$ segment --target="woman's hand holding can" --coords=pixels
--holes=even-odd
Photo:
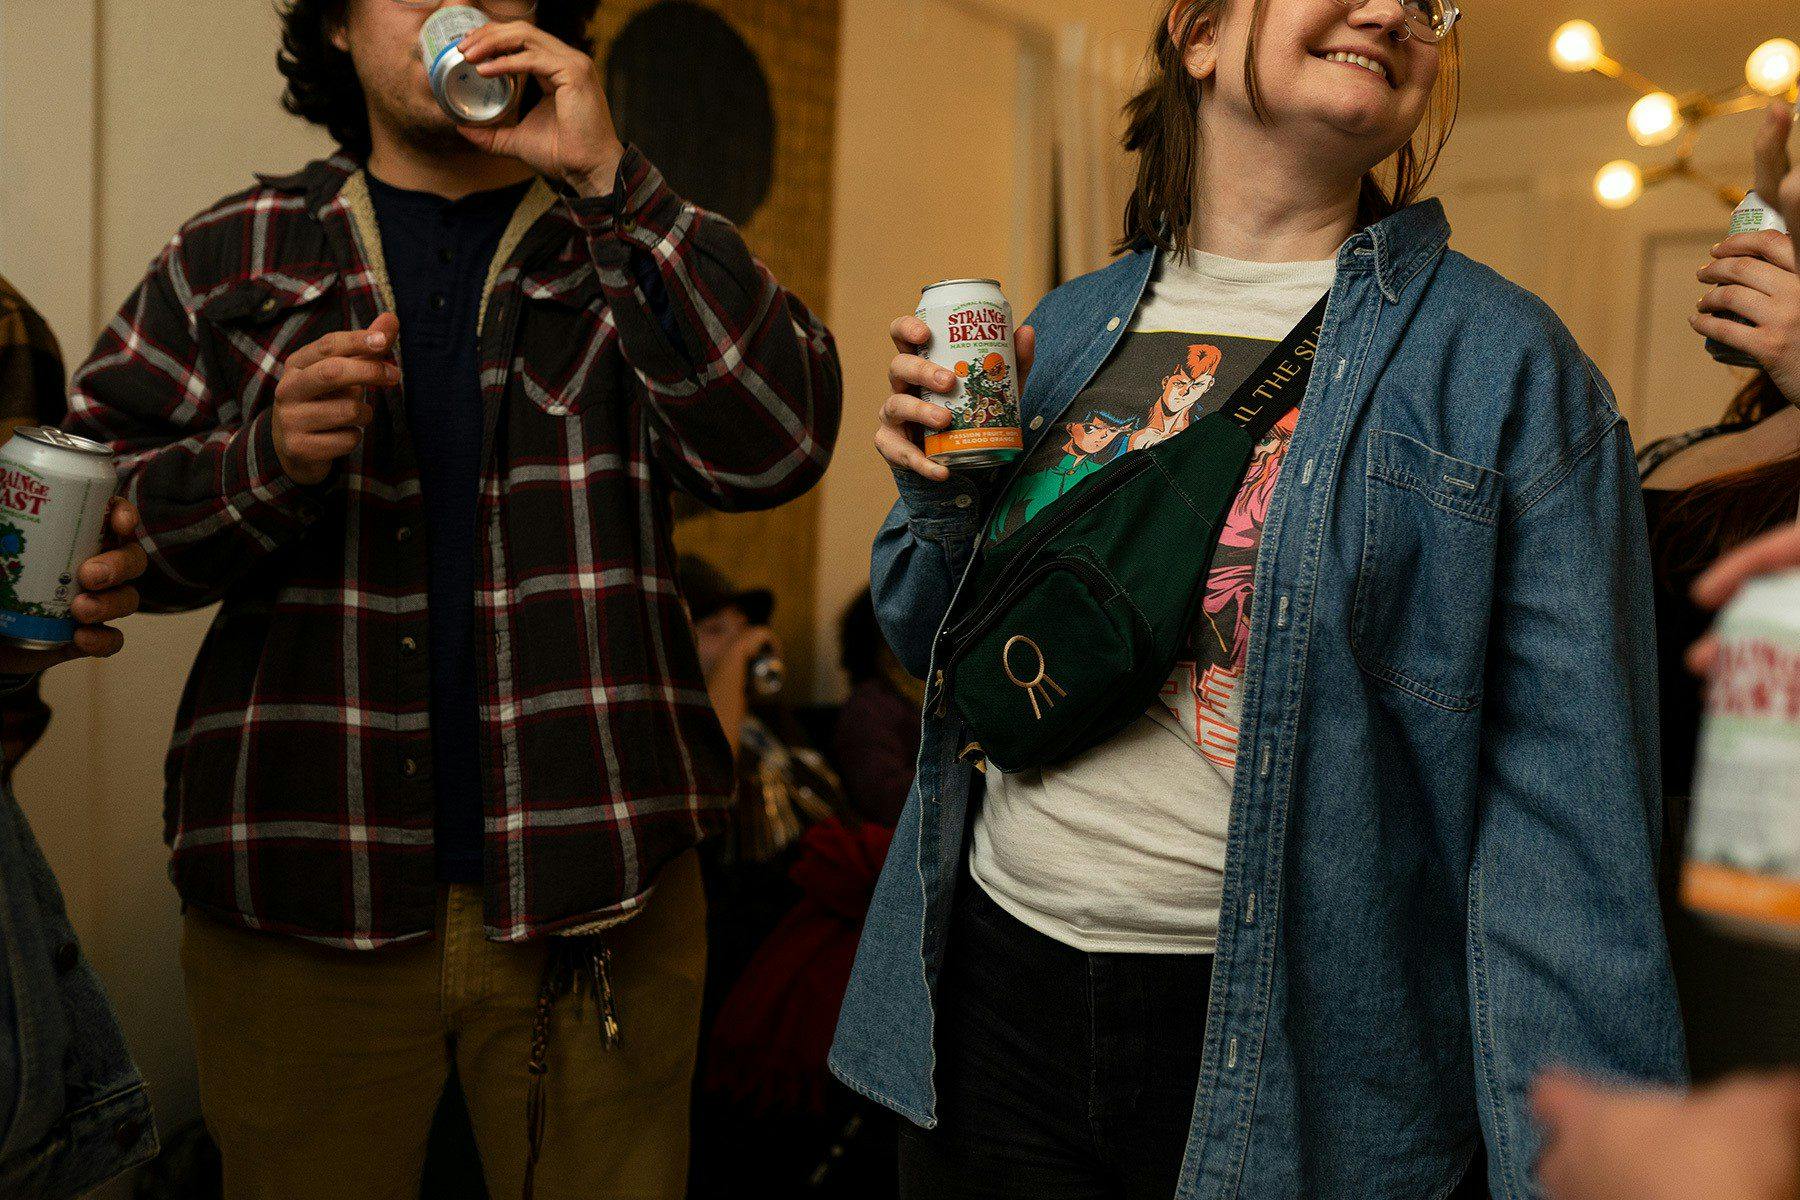
[[[930,343],[931,333],[925,322],[910,314],[894,321],[889,331],[897,352],[889,367],[890,395],[881,407],[881,420],[874,440],[881,455],[895,470],[909,470],[934,483],[949,480],[950,468],[929,458],[920,445],[925,433],[948,429],[953,419],[951,411],[941,403],[921,398],[927,394],[951,395],[958,384],[954,373],[920,355],[918,350]],[[1014,341],[1021,393],[1031,366],[1035,345],[1035,331],[1029,325],[1018,329]]]

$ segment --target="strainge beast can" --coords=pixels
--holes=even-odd
[[[923,289],[916,316],[930,328],[931,339],[920,352],[927,360],[952,371],[956,378],[955,390],[947,395],[926,392],[922,398],[950,409],[954,419],[950,428],[925,434],[923,451],[932,459],[952,469],[999,466],[1017,457],[1022,449],[1012,310],[996,280],[966,279],[939,282]]]
[[[1682,898],[1689,908],[1708,920],[1765,940],[1800,946],[1800,570],[1761,578],[1746,585],[1717,622],[1720,657],[1709,681],[1682,884]]]
[[[105,445],[49,427],[25,427],[0,448],[0,640],[28,649],[54,649],[72,642],[77,623],[70,616],[70,604],[80,589],[75,577],[79,566],[98,552],[104,536],[109,508],[118,483],[111,452]]]
[[[522,90],[515,76],[484,77],[464,58],[457,45],[474,30],[492,22],[481,10],[461,4],[438,9],[426,20],[419,36],[421,53],[432,92],[442,108],[461,126],[480,127],[502,124],[513,115]]]

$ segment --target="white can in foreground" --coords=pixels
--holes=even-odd
[[[1800,570],[1755,580],[1744,588],[1718,621],[1719,660],[1709,683],[1682,886],[1683,901],[1700,916],[1759,938],[1800,946]]]
[[[72,642],[76,625],[69,607],[79,589],[75,576],[80,565],[98,552],[103,540],[109,508],[118,483],[111,452],[105,445],[49,427],[23,427],[0,450],[0,640],[25,648],[54,649]]]
[[[427,19],[419,35],[421,54],[432,92],[443,110],[460,125],[478,127],[502,124],[512,116],[522,90],[516,76],[483,76],[464,58],[457,45],[473,31],[492,22],[481,10],[461,4],[438,9]]]

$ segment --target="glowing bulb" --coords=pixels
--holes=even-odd
[[[1773,97],[1778,96],[1794,86],[1800,77],[1800,46],[1790,39],[1776,38],[1765,42],[1750,55],[1746,65],[1746,77],[1751,87],[1762,94]]]
[[[1619,160],[1608,164],[1599,171],[1594,182],[1595,196],[1601,204],[1609,208],[1622,209],[1631,205],[1641,196],[1644,189],[1643,175],[1639,167],[1628,160]]]
[[[1639,145],[1649,147],[1665,144],[1678,135],[1684,123],[1677,98],[1665,92],[1654,92],[1641,98],[1630,110],[1627,121],[1630,134]]]
[[[1593,24],[1583,20],[1572,20],[1563,25],[1554,33],[1550,51],[1551,57],[1556,66],[1566,72],[1577,73],[1593,69],[1605,55],[1599,32]]]

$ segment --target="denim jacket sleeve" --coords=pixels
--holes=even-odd
[[[1655,880],[1661,810],[1653,608],[1647,536],[1629,434],[1586,361],[1566,386],[1591,393],[1573,405],[1595,414],[1590,428],[1510,497],[1499,550],[1482,735],[1480,812],[1469,885],[1469,971],[1478,1097],[1496,1197],[1529,1197],[1540,1139],[1527,1110],[1527,1090],[1539,1070],[1556,1063],[1607,1076],[1674,1082],[1684,1075],[1684,1049]]]
[[[970,474],[957,472],[946,482],[929,481],[907,470],[894,471],[900,495],[876,537],[872,550],[871,581],[873,603],[885,637],[904,667],[918,679],[928,673],[933,640],[975,546],[982,522],[982,482]]]

